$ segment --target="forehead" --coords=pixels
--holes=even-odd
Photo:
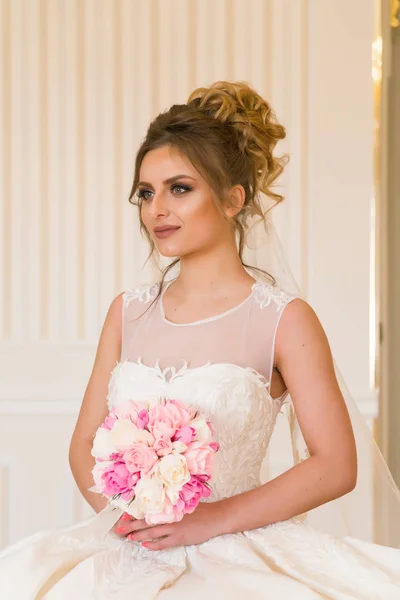
[[[186,173],[192,177],[201,177],[188,158],[175,147],[168,146],[164,146],[148,152],[143,159],[140,169],[140,179],[146,180],[162,181],[179,173]]]

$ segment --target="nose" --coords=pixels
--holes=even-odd
[[[168,202],[164,194],[160,190],[160,192],[154,194],[149,207],[149,213],[154,217],[167,216],[169,213]]]

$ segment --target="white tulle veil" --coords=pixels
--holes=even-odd
[[[339,536],[347,536],[400,548],[400,493],[367,423],[350,392],[334,358],[335,372],[351,418],[357,447],[358,463],[358,478],[356,488],[346,495],[310,511],[304,517],[306,522],[320,530]],[[272,216],[273,210],[268,210],[264,222],[256,221],[251,225],[244,258],[247,265],[253,265],[270,273],[280,287],[290,294],[302,297],[307,301],[295,279],[280,241]],[[286,427],[276,427],[274,434],[282,437],[277,445],[281,448],[284,443],[290,446],[294,465],[308,457],[308,450],[301,432],[290,393],[281,410],[287,416]],[[261,204],[268,209],[268,201],[261,195]],[[274,456],[267,456],[265,463],[268,471],[268,462],[273,460]]]

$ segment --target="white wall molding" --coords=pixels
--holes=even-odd
[[[10,543],[13,538],[13,525],[14,521],[13,502],[13,496],[15,492],[14,477],[15,471],[13,458],[2,455],[0,459],[0,547],[4,546]]]
[[[63,465],[53,496],[52,524],[84,515],[84,510],[70,490],[71,483],[66,462],[67,444],[91,371],[99,335],[108,308],[115,295],[139,281],[155,278],[151,264],[142,269],[149,248],[139,234],[137,208],[128,203],[136,151],[151,119],[174,103],[185,102],[192,89],[222,79],[248,81],[269,101],[288,133],[278,150],[292,155],[280,185],[286,200],[277,208],[275,222],[296,279],[320,318],[329,338],[336,359],[367,420],[377,415],[377,395],[369,391],[369,226],[372,191],[372,119],[371,50],[373,0],[299,1],[266,0],[192,0],[97,2],[52,2],[15,0],[0,3],[0,110],[5,126],[0,128],[0,213],[3,232],[0,241],[0,459],[10,456],[18,466],[30,447],[36,473],[29,473],[33,499],[27,508],[14,467],[4,467],[0,477],[8,495],[13,476],[18,487],[11,492],[19,514],[9,514],[16,535],[48,523],[48,512],[35,493],[35,477],[51,442],[54,465]],[[22,449],[14,430],[16,425],[27,446]]]
[[[57,399],[49,400],[13,398],[0,398],[0,415],[20,415],[24,417],[31,415],[77,415],[79,411],[81,403],[81,400],[76,399],[62,400]]]
[[[379,392],[375,391],[366,391],[364,394],[358,395],[355,398],[358,407],[360,411],[365,418],[369,422],[379,417]]]

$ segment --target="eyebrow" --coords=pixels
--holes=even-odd
[[[175,181],[181,178],[188,178],[194,180],[194,178],[188,175],[184,174],[179,174],[165,180],[162,182],[165,184],[173,183]],[[148,182],[142,181],[141,181],[136,185],[146,185],[152,187],[152,184]]]

